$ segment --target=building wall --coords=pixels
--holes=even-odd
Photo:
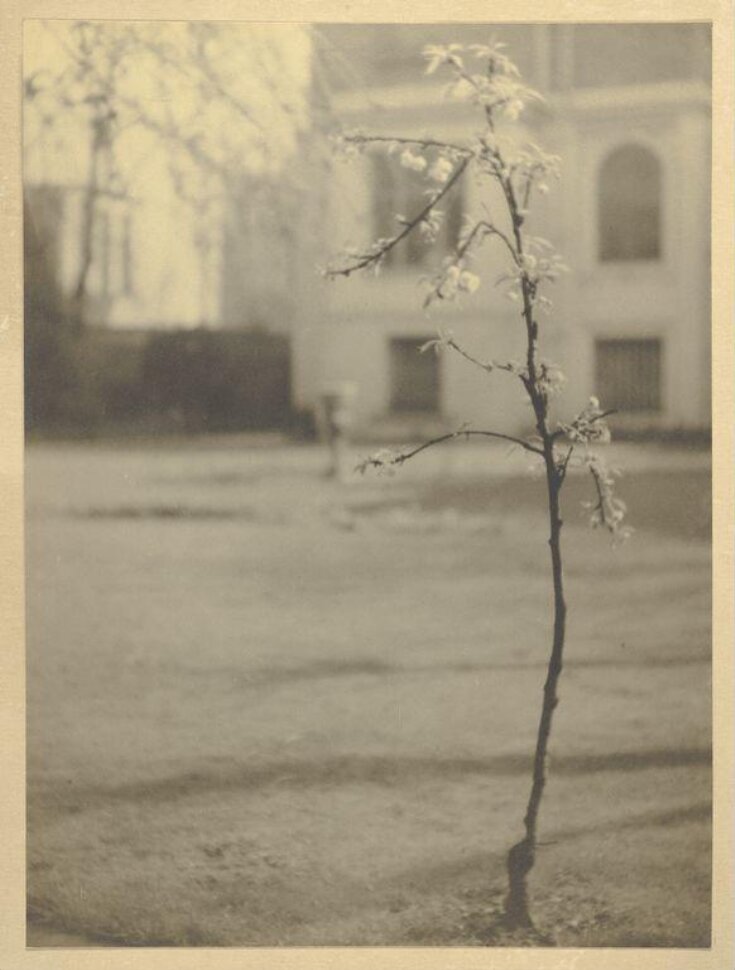
[[[595,338],[660,338],[664,357],[661,415],[648,417],[650,423],[677,426],[708,426],[710,389],[706,362],[709,343],[709,125],[707,92],[695,84],[675,83],[658,89],[621,91],[606,99],[572,95],[563,107],[571,121],[563,128],[565,174],[561,214],[564,224],[565,248],[575,272],[568,288],[569,335],[564,358],[575,361],[577,348],[580,357],[575,378],[583,397],[595,391],[593,355]],[[657,159],[661,169],[661,253],[659,259],[625,262],[601,262],[597,249],[599,231],[598,196],[602,164],[612,151],[624,145],[644,146]]]
[[[701,428],[709,425],[709,89],[703,79],[708,61],[707,30],[693,24],[638,27],[528,27],[523,52],[536,51],[536,75],[547,80],[547,108],[529,113],[525,134],[563,158],[563,178],[535,210],[530,231],[551,239],[574,271],[548,291],[556,308],[544,322],[544,356],[564,366],[570,387],[560,403],[561,412],[574,413],[596,389],[596,340],[660,340],[662,349],[661,410],[620,414],[620,424]],[[405,335],[432,336],[438,325],[450,326],[472,354],[520,359],[525,338],[517,310],[491,285],[502,256],[496,249],[494,265],[478,291],[465,304],[425,316],[417,283],[425,267],[387,268],[377,277],[359,274],[327,285],[325,321],[299,334],[296,388],[302,404],[314,402],[323,383],[346,378],[360,385],[355,405],[359,423],[377,423],[390,412],[389,340]],[[468,109],[438,97],[436,87],[406,80],[401,67],[385,65],[388,54],[403,54],[409,41],[420,51],[423,39],[416,27],[392,27],[382,34],[399,40],[379,46],[377,27],[364,37],[357,28],[341,27],[337,33],[372,86],[345,85],[334,104],[345,125],[379,133],[432,134],[450,139],[467,135]],[[661,178],[661,253],[657,259],[613,261],[600,260],[598,199],[601,169],[611,152],[625,144],[646,147],[658,161]],[[489,379],[451,353],[441,358],[441,416],[447,423],[479,419],[488,414],[519,430],[529,418],[518,406],[518,390],[503,373]],[[372,239],[374,198],[369,159],[335,166],[329,234],[334,242],[364,243]],[[481,199],[472,184],[466,208],[493,198]]]

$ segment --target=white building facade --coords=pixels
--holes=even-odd
[[[594,393],[606,408],[617,408],[617,428],[703,430],[710,426],[710,124],[709,31],[705,25],[516,25],[497,28],[475,25],[348,25],[324,31],[354,72],[333,99],[333,109],[345,128],[380,134],[466,139],[482,125],[471,107],[444,98],[433,79],[422,77],[421,50],[425,43],[486,42],[490,33],[504,41],[528,82],[543,93],[547,103],[524,114],[519,135],[562,157],[562,178],[532,211],[529,230],[551,240],[573,270],[549,291],[555,309],[543,322],[543,356],[561,365],[569,381],[559,409],[570,414]],[[320,318],[307,319],[295,335],[295,385],[299,404],[312,406],[324,385],[346,380],[356,385],[355,411],[358,425],[406,433],[492,418],[492,427],[519,430],[531,423],[519,407],[518,389],[500,373],[487,377],[454,354],[418,354],[418,346],[434,336],[438,326],[450,327],[466,350],[479,357],[522,359],[524,335],[518,310],[492,282],[503,272],[503,251],[486,246],[474,269],[484,280],[479,290],[461,304],[424,313],[420,281],[442,262],[466,213],[496,201],[472,180],[445,210],[446,232],[433,251],[405,242],[378,275],[355,275],[326,284]],[[394,215],[411,215],[425,190],[396,160],[367,157],[336,166],[331,186],[330,244],[362,244],[395,231]]]

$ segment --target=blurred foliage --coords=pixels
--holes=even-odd
[[[283,428],[290,422],[289,344],[286,337],[254,331],[216,331],[199,329],[151,334],[147,340],[142,355],[140,381],[151,413],[166,416],[183,430],[188,432]]]
[[[290,409],[290,351],[287,337],[252,330],[230,331],[193,330],[155,331],[125,331],[85,327],[74,315],[56,283],[53,249],[32,217],[26,212],[24,247],[25,285],[25,417],[27,434],[94,436],[109,432],[224,431],[288,428],[295,422]],[[46,211],[53,213],[52,198]]]
[[[81,328],[67,307],[57,284],[52,251],[45,236],[24,205],[24,314],[25,338],[24,353],[25,419],[27,431],[53,431],[66,427],[87,425],[95,410],[94,403],[88,399],[87,388],[80,374],[80,356]],[[53,198],[48,198],[49,212],[53,212]]]

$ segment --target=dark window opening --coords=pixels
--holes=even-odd
[[[395,338],[390,341],[390,386],[391,390],[390,405],[392,412],[416,412],[437,413],[440,408],[440,376],[438,355],[431,351],[420,353],[420,348],[430,337],[412,338]]]
[[[660,411],[662,396],[662,342],[658,339],[649,338],[645,339],[603,339],[595,342],[596,393],[605,409],[613,409],[624,412]]]
[[[653,153],[641,146],[628,145],[615,150],[605,161],[600,172],[598,208],[599,222],[599,257],[601,261],[633,261],[658,259],[661,254],[661,182],[660,163]]]
[[[426,205],[429,197],[426,193],[438,187],[429,181],[425,174],[412,171],[402,166],[396,157],[377,154],[373,156],[374,174],[373,233],[375,239],[386,239],[394,237],[402,228],[399,219],[412,220]],[[446,255],[455,249],[461,231],[464,209],[461,185],[455,185],[437,207],[442,214],[437,238],[432,242],[427,241],[418,226],[404,239],[387,253],[383,261],[385,267],[423,267],[430,261]]]

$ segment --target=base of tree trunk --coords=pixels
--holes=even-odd
[[[534,844],[526,837],[510,849],[507,857],[508,891],[505,902],[505,923],[510,928],[534,928],[529,909],[527,886],[527,876],[533,866],[535,859]]]

